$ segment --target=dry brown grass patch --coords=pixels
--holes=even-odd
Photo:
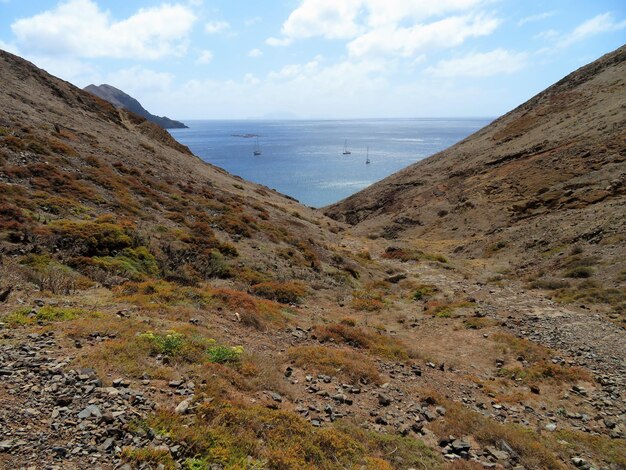
[[[409,359],[409,352],[406,346],[399,340],[385,334],[379,330],[375,332],[368,331],[345,323],[334,323],[336,324],[320,325],[314,328],[315,334],[320,341],[333,341],[337,343],[343,343],[353,347],[367,349],[372,353],[389,359],[405,361]]]
[[[369,383],[369,382],[380,383],[381,379],[376,366],[371,359],[362,354],[347,348],[338,348],[323,346],[300,346],[289,349],[288,354],[289,358],[299,367],[306,367],[327,375],[337,375],[345,378],[355,383],[362,381]]]

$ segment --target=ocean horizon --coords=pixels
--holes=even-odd
[[[494,118],[386,118],[382,119],[253,119],[231,120],[184,120],[189,129],[169,129],[172,136],[203,160],[248,180],[267,186],[296,199],[306,205],[317,208],[337,202],[410,165],[453,145],[491,122]],[[261,155],[254,156],[257,135]],[[349,154],[343,154],[346,143]]]

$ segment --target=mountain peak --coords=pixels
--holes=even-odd
[[[129,95],[121,90],[111,85],[107,84],[96,85],[91,84],[83,89],[111,103],[117,108],[123,108],[145,118],[150,121],[153,122],[166,129],[175,128],[186,128],[187,126],[181,122],[173,120],[167,117],[154,115],[148,111],[141,105],[139,101]]]

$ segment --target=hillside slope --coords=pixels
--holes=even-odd
[[[604,266],[597,273],[614,285],[625,271],[626,231],[626,47],[622,47],[571,74],[520,106],[454,146],[407,168],[326,209],[325,214],[354,225],[357,234],[435,242],[462,257],[497,257],[500,261],[512,259],[514,266],[537,272],[541,268],[553,272],[560,268],[551,257],[566,247],[580,244],[588,247],[587,257],[600,257]]]
[[[201,161],[160,127],[54,77],[15,55],[0,53],[0,265],[0,468],[127,469],[367,469],[516,469],[625,468],[626,338],[620,322],[578,305],[556,303],[516,282],[482,282],[482,267],[444,257],[436,243],[417,251],[410,241],[354,236],[348,227],[269,189],[246,181]]]
[[[163,117],[154,115],[149,112],[134,98],[120,90],[108,84],[102,84],[98,86],[92,84],[84,88],[84,90],[97,96],[111,103],[117,108],[123,108],[145,118],[146,119],[157,124],[165,129],[176,128],[186,128],[187,126],[181,122],[173,120],[164,116]]]

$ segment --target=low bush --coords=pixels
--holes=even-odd
[[[356,310],[368,312],[374,312],[382,310],[385,306],[382,292],[375,290],[363,290],[355,290],[352,294],[351,306]]]
[[[251,286],[250,291],[255,295],[285,304],[298,304],[306,294],[306,287],[300,282],[295,281],[289,282],[285,282],[269,281]]]
[[[50,223],[49,227],[55,237],[54,243],[56,247],[65,251],[70,251],[78,255],[89,256],[111,256],[122,250],[133,246],[133,230],[129,225],[124,226],[103,221],[89,221],[85,222],[61,220]]]
[[[426,253],[420,250],[409,248],[403,248],[392,246],[388,246],[382,256],[384,259],[395,259],[403,262],[424,260],[435,261],[442,263],[446,263],[449,261],[442,255],[438,254]]]
[[[568,270],[564,273],[565,277],[572,278],[590,278],[594,274],[594,270],[592,268],[585,266],[580,266]]]
[[[77,265],[89,265],[97,267],[109,273],[124,277],[130,280],[141,280],[147,277],[154,277],[159,275],[160,269],[156,259],[145,246],[141,246],[136,248],[125,248],[119,253],[113,256],[74,259],[73,263]]]
[[[420,300],[424,300],[432,296],[438,289],[434,286],[428,285],[419,285],[414,289],[412,296],[412,300],[418,301]]]
[[[27,280],[33,283],[42,291],[48,291],[54,294],[61,295],[73,294],[76,290],[85,289],[93,285],[90,280],[66,266],[53,259],[48,255],[27,255],[21,262],[23,272]]]

